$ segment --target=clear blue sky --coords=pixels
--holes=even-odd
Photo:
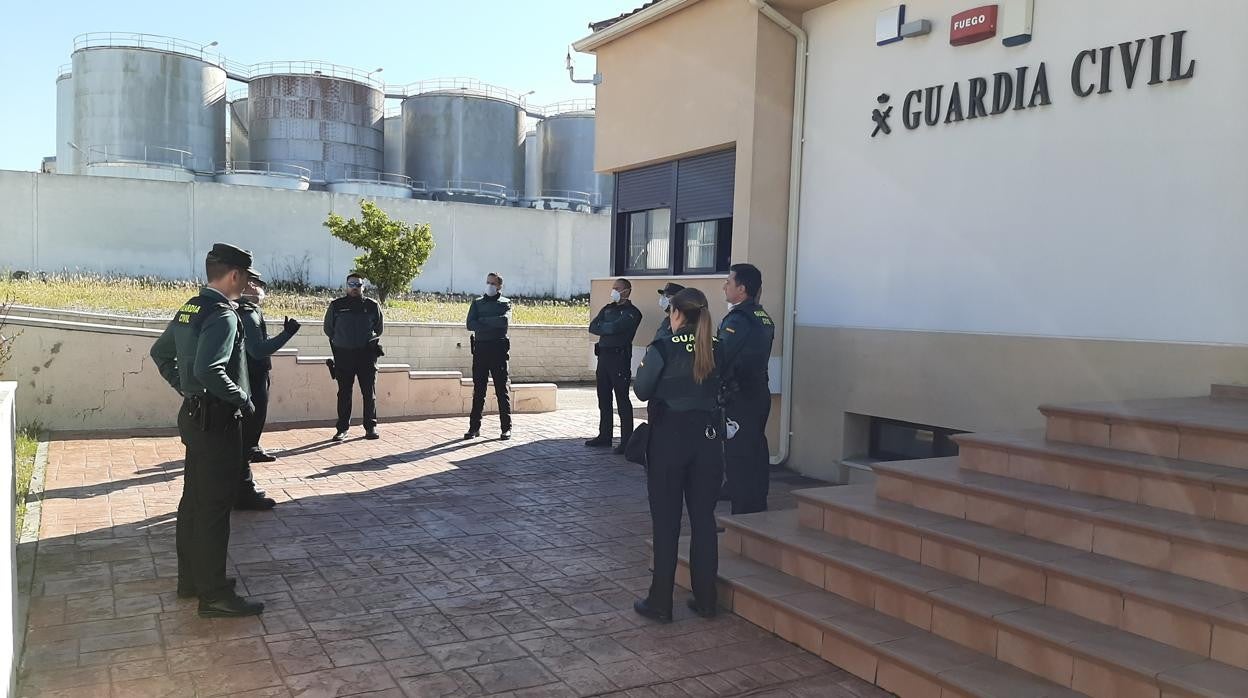
[[[570,84],[562,65],[569,43],[590,33],[586,24],[636,8],[644,0],[421,0],[366,2],[355,0],[284,2],[230,0],[195,2],[136,0],[60,0],[58,2],[6,2],[0,26],[0,64],[3,96],[0,100],[0,169],[38,170],[42,157],[55,154],[55,79],[58,66],[69,62],[73,39],[77,34],[100,31],[139,32],[166,35],[202,43],[218,41],[221,54],[230,60],[248,63],[276,60],[322,60],[362,69],[385,68],[382,77],[386,83],[406,83],[434,77],[472,77],[521,92],[536,90],[529,103],[542,104],[594,96],[592,86]],[[578,77],[589,77],[594,69],[593,55],[575,55]]]

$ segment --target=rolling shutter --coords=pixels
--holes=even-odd
[[[671,207],[675,199],[675,162],[670,162],[617,173],[616,211],[625,212]]]
[[[677,180],[677,200],[676,223],[732,218],[735,175],[735,150],[728,150],[690,158],[679,161]]]

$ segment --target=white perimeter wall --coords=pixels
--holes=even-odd
[[[312,284],[340,285],[359,252],[330,236],[322,224],[330,212],[358,219],[360,196],[318,192],[300,192],[209,183],[176,183],[126,179],[0,171],[0,269],[57,271],[72,270],[181,278],[202,277],[203,257],[215,241],[230,242],[254,251],[258,268],[276,278],[305,258]],[[427,291],[480,292],[490,270],[504,275],[510,295],[570,296],[589,292],[589,279],[609,274],[610,216],[378,197],[376,203],[392,217],[412,223],[430,223],[437,247],[412,289]]]
[[[1248,74],[1248,3],[1241,0],[1035,0],[1034,42],[1010,49],[996,39],[959,48],[948,45],[949,15],[975,5],[934,0],[907,1],[907,19],[931,19],[932,35],[882,47],[874,46],[875,14],[896,1],[840,0],[803,16],[811,38],[798,306],[800,324],[812,325],[1207,342],[1248,343],[1248,275],[1242,272],[1248,253]],[[965,100],[968,79],[1031,65],[1032,73],[1046,61],[1053,106],[907,132],[901,121],[907,91],[937,85],[960,83]],[[1133,90],[1125,90],[1120,57],[1115,53],[1111,94],[1077,98],[1071,88],[1071,69],[1077,52],[1186,29],[1185,56],[1197,60],[1194,80],[1150,87],[1148,44]],[[876,96],[887,91],[893,98],[892,136],[870,139]],[[1087,83],[1099,77],[1099,63],[1084,70]],[[1169,38],[1162,69],[1169,76]]]

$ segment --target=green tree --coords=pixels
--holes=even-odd
[[[389,295],[409,288],[413,279],[421,273],[422,267],[434,250],[434,241],[429,224],[409,224],[392,219],[372,201],[361,201],[361,220],[343,218],[332,211],[323,225],[328,228],[333,236],[367,252],[355,258],[355,272],[366,278],[376,289],[380,303],[385,304]]]

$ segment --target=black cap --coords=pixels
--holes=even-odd
[[[209,263],[215,262],[242,269],[251,277],[258,280],[262,280],[261,274],[251,267],[253,261],[251,252],[226,243],[215,243],[205,259]]]
[[[687,288],[682,285],[672,282],[667,282],[663,287],[658,290],[658,295],[670,296],[674,296]]]

